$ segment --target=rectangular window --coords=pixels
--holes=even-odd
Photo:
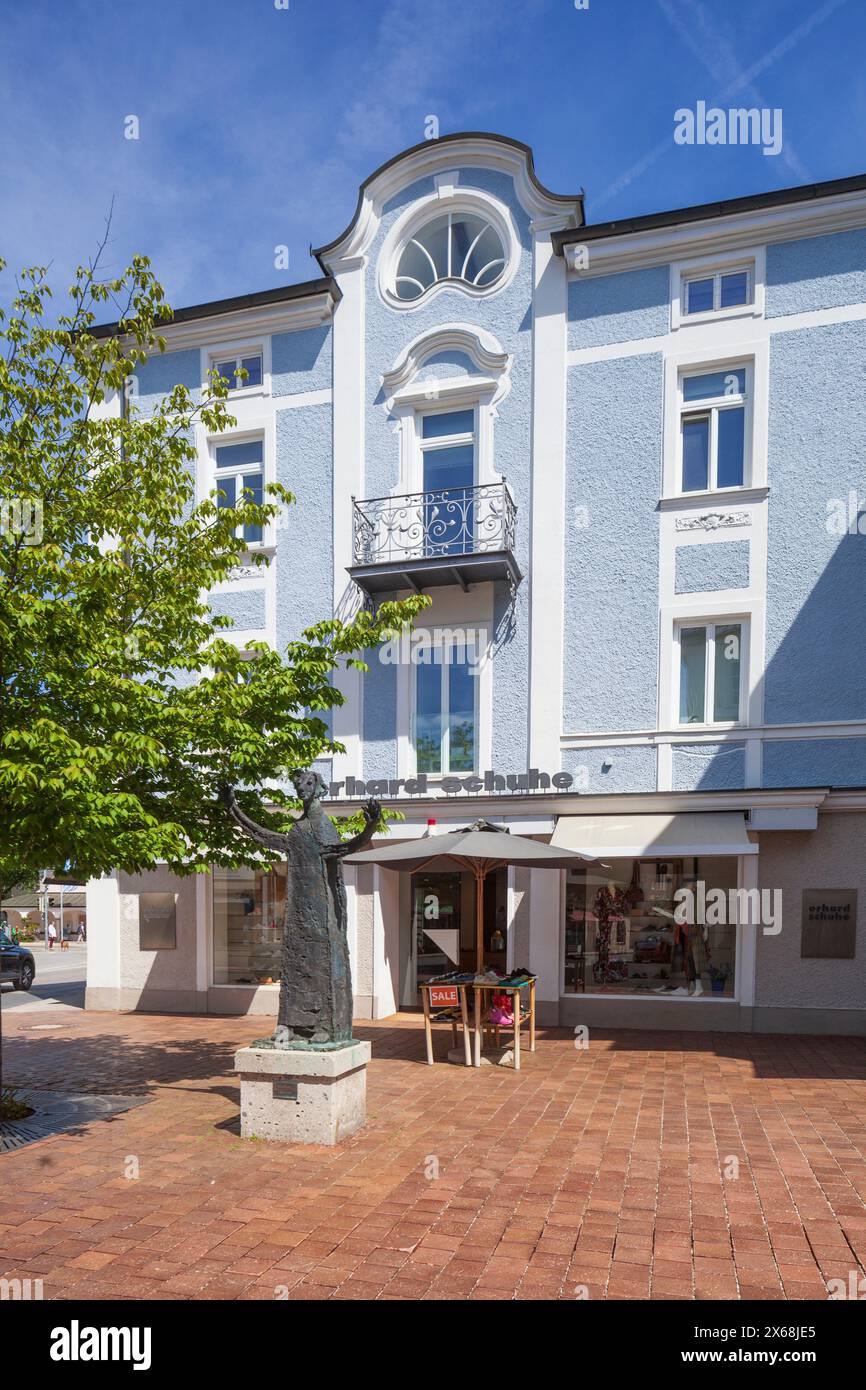
[[[234,507],[241,499],[244,492],[248,494],[246,500],[261,504],[263,500],[264,449],[263,440],[259,439],[217,445],[215,449],[216,487],[225,495],[218,498],[219,507]],[[242,530],[242,538],[249,544],[261,544],[263,539],[262,527],[257,525],[246,525]]]
[[[213,905],[213,981],[215,985],[238,984],[254,986],[279,983],[282,929],[286,895],[286,873],[284,864],[269,870],[215,868],[212,875]]]
[[[564,949],[564,992],[643,996],[649,1001],[671,998],[713,999],[734,997],[737,933],[735,896],[738,885],[737,856],[688,857],[668,859],[617,859],[606,856],[603,877],[596,868],[568,869],[566,877]],[[711,924],[697,906],[710,898],[725,905],[715,911]]]
[[[263,381],[263,362],[261,353],[226,358],[214,361],[213,366],[220,377],[228,382],[231,391],[261,386]]]
[[[754,267],[741,267],[735,269],[684,277],[682,295],[684,317],[710,313],[751,304],[753,300]]]
[[[746,485],[750,473],[747,438],[747,412],[750,408],[750,371],[745,365],[682,375],[680,382],[681,491],[685,493],[722,490]]]
[[[744,638],[744,624],[737,622],[683,626],[678,628],[679,666],[679,721],[680,725],[742,722],[743,716],[743,668],[742,645]]]
[[[416,651],[415,686],[414,741],[417,771],[432,774],[468,773],[476,770],[478,738],[478,686],[479,664],[473,648],[452,630],[442,641],[421,647]]]

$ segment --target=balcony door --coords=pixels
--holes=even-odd
[[[421,419],[424,554],[432,556],[466,554],[473,550],[476,467],[476,422],[474,409],[424,414]]]

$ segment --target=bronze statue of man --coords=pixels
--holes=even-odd
[[[347,935],[347,906],[341,859],[368,846],[380,822],[380,804],[371,800],[364,805],[365,828],[350,840],[342,841],[320,802],[327,789],[317,773],[298,769],[290,774],[304,811],[287,834],[276,832],[256,824],[237,804],[233,790],[226,788],[222,798],[235,821],[251,838],[270,849],[285,853],[287,861],[286,905],[283,927],[278,1028],[274,1039],[291,1045],[294,1040],[314,1044],[347,1042],[352,1038],[352,991]]]

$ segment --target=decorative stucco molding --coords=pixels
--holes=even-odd
[[[422,461],[416,438],[415,411],[430,408],[431,400],[450,408],[473,408],[477,410],[477,483],[482,484],[502,481],[502,473],[495,468],[493,445],[493,425],[499,405],[511,389],[511,368],[513,360],[490,331],[469,324],[451,323],[423,332],[400,352],[390,369],[381,376],[383,411],[395,420],[395,430],[400,442],[400,472],[392,496],[419,491],[423,484]],[[477,370],[471,374],[439,378],[434,382],[418,378],[418,373],[429,359],[442,353],[456,351],[467,357]]]
[[[248,579],[257,579],[262,580],[265,573],[264,567],[254,566],[247,566],[241,565],[231,569],[228,576],[228,580],[232,581]]]
[[[401,189],[422,178],[444,174],[462,167],[485,168],[504,173],[513,179],[516,195],[527,214],[536,221],[545,220],[560,227],[577,227],[583,223],[583,194],[558,195],[545,188],[536,177],[531,149],[521,142],[490,133],[468,132],[424,141],[396,156],[371,174],[361,186],[355,212],[349,225],[338,238],[312,252],[321,264],[340,269],[344,257],[366,255],[374,238],[383,206]]]
[[[711,531],[739,527],[746,527],[752,524],[751,514],[746,510],[736,512],[713,512],[703,513],[691,516],[681,516],[676,518],[675,526],[677,531],[691,531],[696,530]]]
[[[390,399],[413,379],[427,360],[443,352],[461,352],[467,356],[483,375],[498,379],[510,370],[511,356],[503,350],[494,335],[485,329],[460,323],[444,325],[422,333],[403,349],[390,369],[381,375],[382,392]]]

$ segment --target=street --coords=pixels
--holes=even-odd
[[[58,1005],[78,1009],[84,1007],[87,945],[70,942],[68,951],[61,951],[58,944],[49,952],[42,942],[24,943],[33,955],[37,974],[30,992],[14,990],[11,984],[3,984],[3,1012],[11,1010],[35,1010]]]

